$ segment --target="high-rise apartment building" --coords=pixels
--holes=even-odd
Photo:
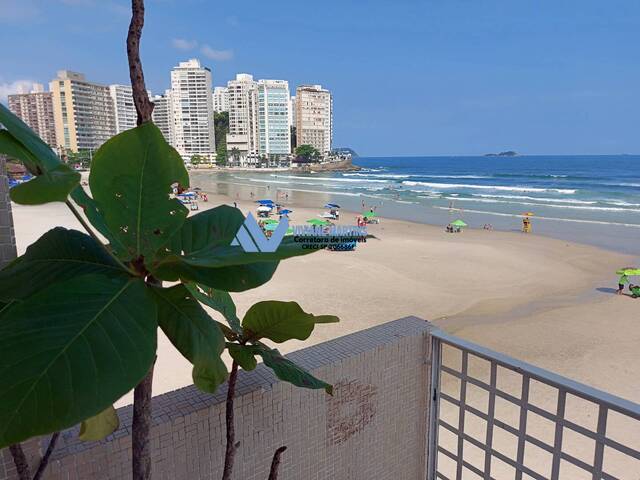
[[[224,112],[228,112],[229,107],[228,106],[227,88],[219,86],[214,88],[213,95],[213,108],[215,113]]]
[[[287,155],[291,153],[290,127],[290,99],[288,82],[284,80],[259,80],[257,87],[258,148],[258,154],[263,155]]]
[[[297,88],[296,93],[296,134],[298,146],[307,144],[313,146],[322,154],[327,154],[331,151],[332,145],[333,128],[332,107],[332,97],[330,91],[324,89],[319,85],[302,85]]]
[[[154,104],[154,108],[152,114],[152,119],[153,121],[162,133],[165,139],[169,144],[173,145],[173,121],[171,97],[171,90],[166,90],[164,95],[158,95],[152,98]]]
[[[133,95],[131,86],[114,84],[109,86],[110,94],[114,104],[114,112],[116,133],[120,133],[126,130],[136,127],[137,119],[137,115],[133,99]]]
[[[21,93],[9,95],[8,100],[9,109],[20,118],[45,142],[54,149],[57,145],[54,118],[52,96],[51,92],[45,92],[42,84],[33,84],[33,90],[29,93]]]
[[[171,105],[173,121],[172,129],[173,133],[173,145],[187,163],[193,155],[198,155],[210,160],[215,158],[215,145],[213,113],[212,82],[211,69],[201,66],[199,60],[191,59],[185,62],[180,62],[171,72]]]
[[[52,97],[56,138],[56,143],[59,147],[76,152],[80,150],[95,150],[116,133],[114,109],[109,87],[86,81],[84,74],[63,70],[58,72],[58,77],[50,82]]]
[[[236,79],[228,82],[227,91],[229,118],[229,132],[226,139],[229,156],[233,158],[233,152],[237,150],[239,158],[245,163],[248,156],[256,156],[258,152],[257,111],[257,83],[250,74],[237,74]]]

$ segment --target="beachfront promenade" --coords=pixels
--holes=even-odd
[[[506,478],[561,479],[636,479],[640,470],[639,433],[640,406],[446,334],[422,319],[408,317],[364,330],[289,354],[290,359],[335,385],[334,396],[281,383],[262,365],[252,372],[241,372],[236,403],[236,431],[240,441],[234,478],[246,480],[266,479],[274,450],[286,445],[279,479],[348,479],[353,480]],[[207,479],[220,477],[224,452],[224,386],[213,396],[189,386],[153,398],[152,454],[154,479]],[[64,432],[45,479],[130,479],[131,406],[119,408],[121,427],[102,442],[79,442],[76,430]],[[14,479],[11,460],[6,449],[0,458],[0,479]],[[47,446],[36,439],[26,444],[31,458]]]

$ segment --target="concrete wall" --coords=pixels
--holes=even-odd
[[[267,480],[273,451],[284,444],[288,447],[282,458],[279,479],[419,480],[425,478],[428,385],[430,374],[428,362],[428,323],[416,318],[405,318],[346,336],[290,354],[289,358],[336,387],[332,397],[320,391],[302,389],[280,382],[262,364],[253,372],[241,372],[236,403],[236,434],[241,443],[236,458],[234,478],[245,480]],[[154,426],[152,432],[153,479],[217,479],[221,477],[225,442],[224,420],[226,387],[221,388],[215,395],[204,394],[192,386],[153,398]],[[122,427],[105,441],[84,443],[77,440],[77,430],[65,431],[50,463],[45,479],[130,479],[131,447],[131,406],[118,410]],[[7,450],[0,452],[0,479],[4,470],[11,468]],[[30,457],[43,446],[36,441],[26,446]]]
[[[0,269],[16,257],[16,247],[14,230],[11,209],[11,203],[9,197],[9,191],[5,167],[5,158],[0,154]]]

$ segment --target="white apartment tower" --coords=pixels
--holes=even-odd
[[[198,155],[210,160],[215,159],[215,145],[213,113],[212,84],[212,76],[209,68],[202,67],[198,59],[192,59],[181,63],[171,71],[171,105],[173,121],[172,129],[173,133],[173,145],[185,161],[189,162],[192,156]]]
[[[52,96],[57,145],[65,149],[76,152],[80,150],[95,150],[116,133],[114,107],[108,86],[101,85],[86,81],[84,74],[63,70],[58,72],[58,77],[50,82],[50,89]]]
[[[258,138],[258,154],[263,155],[287,155],[291,153],[290,125],[290,99],[288,82],[284,80],[259,80],[257,87]]]
[[[133,99],[133,95],[131,86],[114,84],[109,86],[110,94],[114,104],[114,110],[116,133],[120,133],[124,131],[136,127],[137,119],[137,115]]]
[[[173,117],[172,113],[171,90],[166,90],[164,95],[158,95],[153,97],[152,100],[154,104],[154,108],[152,114],[152,120],[162,133],[165,139],[169,144],[173,145]]]
[[[243,164],[249,156],[254,156],[258,154],[257,108],[257,84],[249,74],[237,74],[236,79],[228,82],[227,87],[227,93],[229,117],[229,132],[226,139],[228,155],[233,158],[232,152],[236,149]]]
[[[298,146],[308,144],[316,148],[321,154],[326,155],[331,151],[332,145],[333,128],[332,107],[332,96],[330,92],[319,85],[302,85],[297,88],[296,93],[296,133]]]
[[[224,112],[228,112],[228,105],[227,88],[219,86],[214,88],[213,95],[213,108],[215,113]]]
[[[53,148],[57,147],[53,108],[52,95],[50,92],[45,92],[42,84],[33,84],[33,90],[29,93],[23,92],[16,94],[8,95],[8,104],[9,108],[14,114],[20,118],[46,143]]]

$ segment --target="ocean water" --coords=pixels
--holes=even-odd
[[[426,157],[356,158],[354,163],[364,168],[359,172],[294,174],[288,172],[223,174],[230,181],[256,187],[259,191],[265,187],[300,194],[304,192],[322,194],[324,200],[342,201],[349,209],[360,209],[363,202],[366,208],[375,204],[381,214],[426,223],[443,224],[454,218],[462,218],[473,227],[481,227],[488,222],[498,229],[519,230],[523,213],[532,212],[534,232],[598,245],[617,250],[640,254],[640,156],[622,155],[616,156]]]

